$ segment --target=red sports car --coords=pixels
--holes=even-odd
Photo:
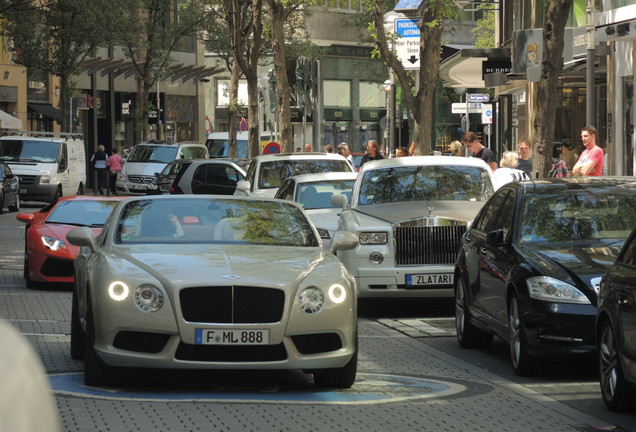
[[[16,219],[27,224],[25,235],[24,277],[28,287],[34,287],[36,283],[74,283],[74,273],[73,262],[79,248],[69,243],[66,238],[67,232],[79,226],[85,226],[92,227],[96,235],[100,232],[105,221],[116,203],[126,197],[114,196],[110,197],[98,196],[68,196],[58,200],[33,213],[19,213]]]

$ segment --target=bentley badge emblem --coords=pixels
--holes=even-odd
[[[230,274],[231,275],[226,275],[220,277],[230,280],[236,280],[242,278],[242,276],[241,276]]]

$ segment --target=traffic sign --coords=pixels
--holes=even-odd
[[[486,94],[469,94],[467,95],[468,99],[468,102],[486,102],[490,101],[490,95]]]
[[[452,103],[452,114],[466,114],[467,108],[467,103]],[[468,114],[480,114],[483,110],[480,103],[468,103]]]
[[[400,60],[405,69],[420,69],[420,51],[419,47],[420,39],[420,30],[417,24],[421,20],[417,18],[415,19],[395,19],[395,32],[398,36],[395,42],[395,51],[397,56]]]
[[[491,124],[493,121],[493,119],[492,104],[481,104],[482,108],[482,124]]]
[[[280,153],[280,145],[276,142],[270,142],[264,146],[263,150],[263,154],[271,154]]]

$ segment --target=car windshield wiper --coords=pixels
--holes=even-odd
[[[146,160],[145,162],[150,163],[167,163],[163,161],[162,160],[154,159],[148,159],[150,160]]]
[[[61,221],[53,221],[47,220],[46,223],[49,224],[60,224],[78,226],[91,226],[84,223],[75,222]]]

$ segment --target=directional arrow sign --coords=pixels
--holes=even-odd
[[[420,30],[417,25],[420,19],[416,18],[417,19],[395,19],[395,32],[398,35],[396,39],[395,46],[396,55],[400,60],[405,69],[420,69],[419,47],[420,35]]]

